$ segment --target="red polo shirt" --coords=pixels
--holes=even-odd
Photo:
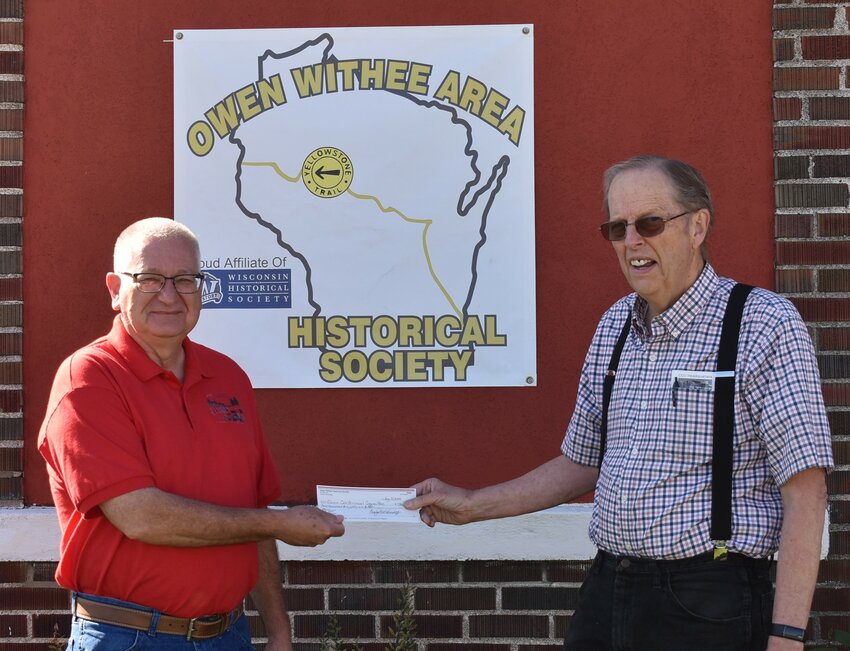
[[[257,581],[258,571],[256,543],[188,548],[151,545],[124,537],[103,515],[98,505],[116,496],[147,487],[219,505],[239,507],[265,507],[279,496],[279,482],[262,432],[249,379],[232,359],[186,339],[184,383],[149,359],[116,317],[110,333],[74,353],[62,363],[56,375],[37,446],[47,462],[48,475],[62,531],[61,556],[56,575],[57,583],[71,590],[107,596],[149,606],[176,616],[191,617],[226,612],[236,607]]]

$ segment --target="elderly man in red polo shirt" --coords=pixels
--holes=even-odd
[[[134,223],[120,234],[114,248],[114,270],[105,277],[116,315],[111,332],[71,355],[58,369],[39,438],[62,531],[61,556],[55,579],[73,593],[72,647],[87,650],[140,649],[251,649],[250,633],[241,608],[249,591],[265,623],[269,651],[291,650],[290,625],[281,590],[275,538],[294,545],[317,545],[344,532],[342,518],[309,506],[276,511],[267,508],[279,495],[278,478],[264,438],[248,377],[231,359],[186,338],[200,316],[202,279],[198,241],[188,228],[167,218],[149,218]]]

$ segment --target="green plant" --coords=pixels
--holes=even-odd
[[[414,651],[418,648],[416,636],[416,625],[413,617],[415,589],[410,583],[409,579],[400,589],[400,594],[397,611],[393,616],[393,626],[388,630],[393,639],[386,647],[386,651]],[[320,651],[364,651],[358,643],[346,647],[342,641],[341,628],[336,614],[332,614],[320,641]]]
[[[399,608],[393,617],[393,625],[390,629],[390,633],[394,638],[392,643],[386,647],[388,651],[413,651],[417,650],[416,625],[413,618],[415,589],[408,581],[400,588]]]
[[[321,651],[344,651],[345,647],[342,642],[341,637],[341,628],[336,614],[332,614],[329,620],[325,631],[321,638],[320,645]],[[349,647],[350,651],[362,651],[362,647],[358,644],[353,645],[355,646]]]
[[[59,634],[59,629],[58,624],[54,624],[53,629],[53,636],[47,647],[51,651],[65,651],[68,645],[68,642],[60,639]]]

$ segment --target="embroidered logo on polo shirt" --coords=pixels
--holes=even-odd
[[[210,411],[216,421],[224,422],[245,423],[245,418],[244,412],[239,403],[236,397],[227,397],[226,394],[221,393],[219,394],[207,394],[207,400]]]

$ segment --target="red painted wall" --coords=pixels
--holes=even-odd
[[[377,0],[350,3],[302,3],[265,0],[237,3],[221,0],[150,0],[120,3],[109,0],[67,0],[26,3],[26,94],[24,186],[24,304],[25,494],[28,504],[50,502],[43,465],[34,444],[54,370],[65,355],[107,331],[112,315],[102,278],[111,266],[111,246],[119,230],[140,217],[172,213],[172,46],[167,42],[174,28],[223,28],[518,23],[535,24],[535,73],[538,384],[537,388],[265,390],[257,392],[266,429],[279,464],[287,501],[310,501],[316,483],[405,486],[431,473],[468,486],[505,479],[555,455],[570,414],[579,368],[600,312],[628,290],[609,247],[595,231],[601,216],[600,174],[611,163],[642,151],[670,155],[693,162],[704,172],[716,196],[717,221],[710,245],[712,261],[720,273],[771,288],[773,274],[770,7],[762,3],[721,0],[706,4],[682,0],[636,3],[626,0],[437,1],[423,4]]]

